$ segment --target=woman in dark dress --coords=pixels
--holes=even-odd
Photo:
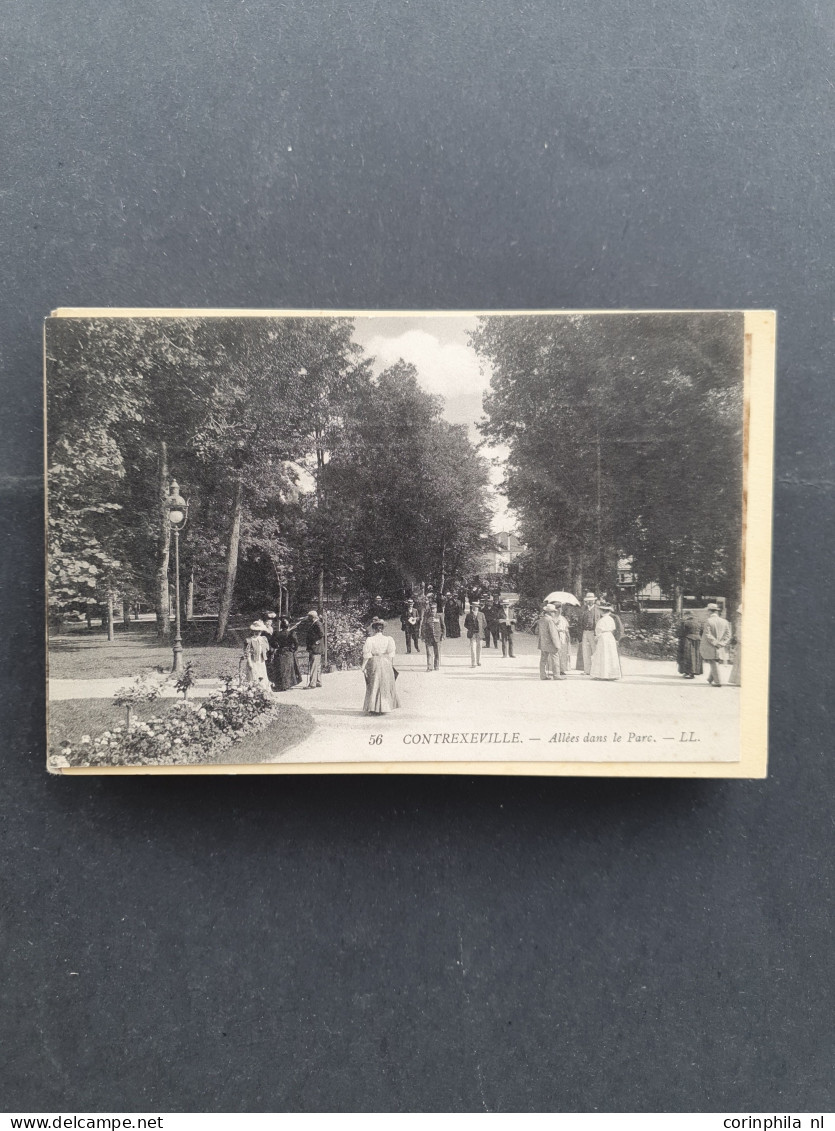
[[[703,673],[703,664],[701,656],[700,633],[700,626],[692,611],[688,610],[684,614],[678,628],[678,672],[686,678],[691,679]]]
[[[450,592],[445,593],[444,616],[446,635],[449,638],[459,638],[461,633],[460,624],[461,607],[456,599]]]
[[[289,629],[289,621],[285,618],[281,618],[279,625],[279,631],[272,636],[273,655],[269,673],[271,681],[275,689],[279,691],[289,690],[298,685],[302,682],[300,672],[296,658],[298,643],[295,633]]]

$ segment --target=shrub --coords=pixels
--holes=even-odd
[[[137,721],[128,727],[119,726],[94,738],[85,734],[74,748],[65,742],[60,749],[60,757],[70,766],[193,764],[205,761],[210,752],[214,755],[252,731],[268,725],[276,707],[270,695],[257,685],[233,686],[228,682],[224,689],[196,702],[187,700],[180,703],[164,718],[152,717],[147,722]]]
[[[362,651],[368,632],[357,614],[351,611],[327,610],[327,621],[328,663],[338,668],[346,667],[351,668],[360,666],[362,662]]]
[[[188,661],[175,683],[176,690],[183,695],[184,700],[188,700],[188,694],[190,689],[197,684],[197,677],[194,670],[194,666],[192,662]]]
[[[669,613],[651,615],[641,614],[623,617],[623,638],[618,646],[625,656],[643,656],[649,659],[675,659],[678,654],[679,641],[672,626],[672,619]]]
[[[150,673],[144,673],[139,675],[129,684],[117,690],[113,697],[116,705],[124,707],[126,711],[126,729],[131,729],[132,713],[138,703],[155,701],[161,695],[161,686],[159,679],[155,681]]]
[[[541,611],[541,603],[537,604],[528,600],[520,600],[514,607],[514,614],[516,618],[517,627],[517,631],[524,631],[535,634],[538,621]]]

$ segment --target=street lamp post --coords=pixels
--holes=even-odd
[[[173,659],[172,672],[177,674],[183,671],[181,625],[179,559],[179,534],[186,524],[188,516],[188,502],[179,495],[179,487],[176,480],[171,480],[170,493],[167,501],[169,526],[174,536],[175,560],[175,637],[173,645]]]

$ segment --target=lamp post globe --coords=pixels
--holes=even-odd
[[[173,655],[172,672],[177,674],[183,671],[183,648],[181,632],[180,593],[179,560],[179,535],[186,523],[188,515],[188,502],[182,498],[179,492],[179,486],[176,480],[172,480],[170,486],[170,492],[167,502],[168,522],[174,537],[175,563],[175,637],[173,645]]]

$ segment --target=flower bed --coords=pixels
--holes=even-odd
[[[195,764],[215,759],[222,750],[270,723],[276,712],[276,703],[257,685],[234,686],[228,680],[225,688],[200,701],[179,703],[164,717],[154,716],[145,721],[134,721],[130,727],[118,726],[95,737],[84,735],[76,746],[63,742],[51,760],[54,766],[97,766]]]

